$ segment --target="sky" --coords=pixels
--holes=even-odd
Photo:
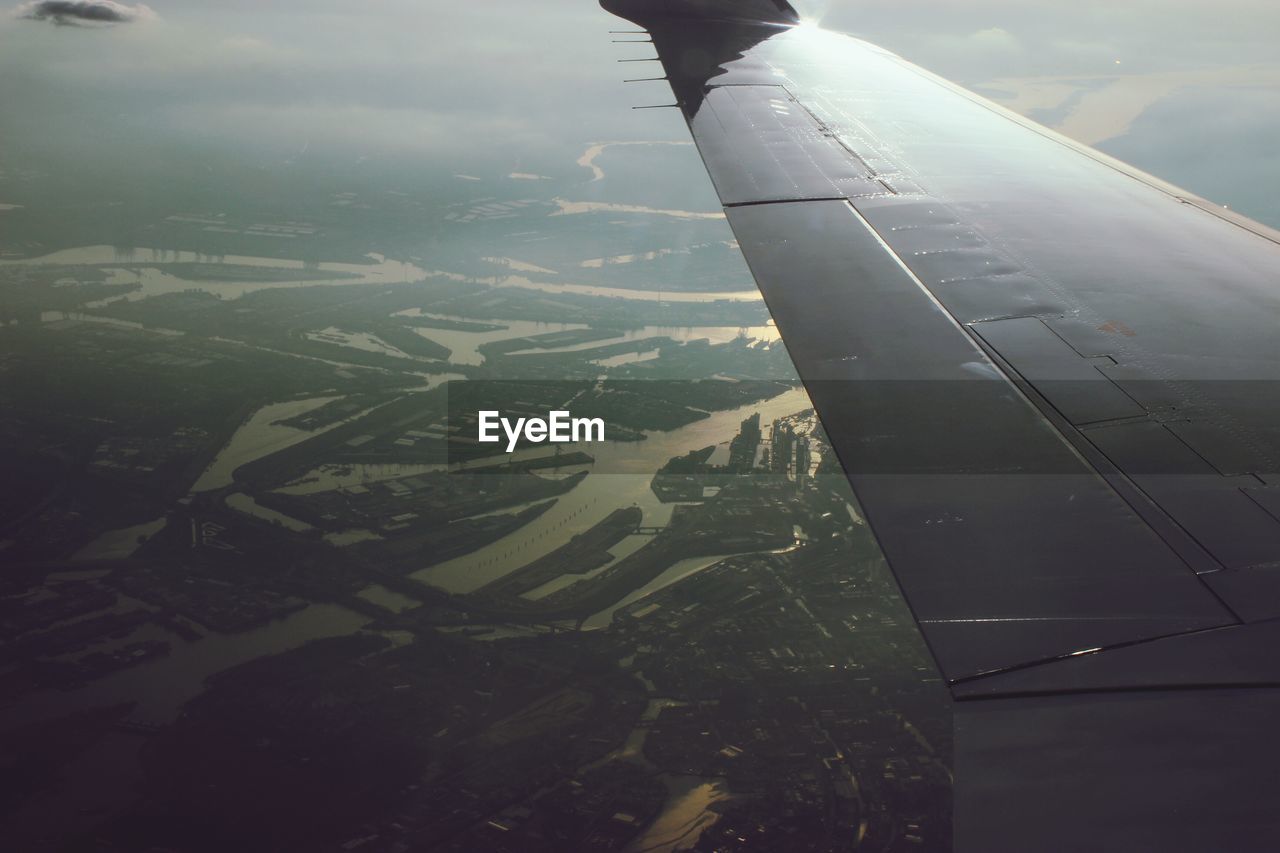
[[[1267,0],[831,0],[803,0],[797,5],[827,28],[858,35],[1060,131],[1193,192],[1280,228],[1280,89],[1280,3]]]
[[[620,115],[618,51],[606,31],[619,23],[588,1],[445,3],[440,0],[154,0],[148,5],[89,0],[37,0],[0,10],[0,168],[19,168],[26,157],[68,173],[67,190],[113,176],[120,183],[144,180],[166,164],[172,170],[208,168],[221,157],[276,163],[298,157],[363,159],[410,178],[415,164],[449,164],[450,172],[483,168],[495,158],[530,173],[566,168],[560,149],[583,138],[669,138],[684,131],[657,112]],[[1280,102],[1279,3],[1259,0],[806,0],[801,11],[830,29],[853,33],[1187,189],[1280,227]],[[662,93],[633,86],[627,96],[660,102]],[[86,21],[75,7],[102,6]]]

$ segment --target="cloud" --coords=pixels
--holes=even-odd
[[[1007,30],[1001,27],[993,27],[974,32],[967,41],[977,47],[993,50],[1003,50],[1013,52],[1021,51],[1021,46],[1017,38]]]
[[[15,13],[18,17],[33,20],[47,20],[59,25],[110,25],[156,18],[155,12],[147,6],[140,3],[132,6],[112,0],[33,0],[18,7]]]

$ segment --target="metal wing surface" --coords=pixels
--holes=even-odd
[[[646,28],[743,252],[869,522],[956,701],[956,842],[961,850],[1274,850],[1280,843],[1274,804],[1280,771],[1280,661],[1280,405],[1280,235],[1038,126],[868,43],[803,25],[781,0],[604,0],[602,6]]]

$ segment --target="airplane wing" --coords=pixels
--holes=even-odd
[[[1077,144],[860,40],[801,25],[785,0],[602,0],[603,7],[647,29],[739,244],[882,549],[955,700],[955,841],[958,851],[1184,851],[1280,849],[1280,739],[1272,731],[1280,716],[1280,363],[1280,234]]]

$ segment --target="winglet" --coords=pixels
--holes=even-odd
[[[600,0],[601,6],[608,11],[638,23],[659,18],[684,18],[791,25],[799,23],[801,17],[787,0]]]

